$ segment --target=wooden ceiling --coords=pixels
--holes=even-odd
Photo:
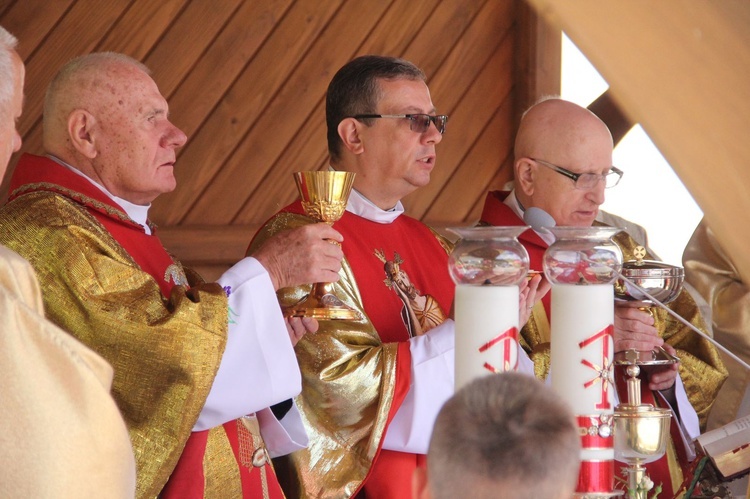
[[[511,144],[519,112],[539,94],[559,92],[559,32],[547,29],[523,2],[514,0],[266,0],[262,2],[235,0],[0,0],[0,23],[20,39],[19,52],[27,65],[25,110],[19,125],[24,142],[22,152],[41,153],[41,112],[45,87],[60,66],[76,55],[105,50],[125,53],[145,62],[169,103],[172,121],[190,137],[178,155],[176,192],[157,198],[151,213],[168,248],[185,262],[202,265],[238,259],[257,226],[297,196],[291,172],[324,168],[328,162],[325,136],[324,95],[328,82],[338,68],[357,55],[372,53],[400,56],[415,62],[426,72],[434,104],[451,117],[445,139],[438,148],[438,161],[430,185],[405,199],[408,213],[429,223],[442,226],[469,223],[477,218],[485,191],[502,186],[511,177]],[[0,194],[5,195],[7,176]]]

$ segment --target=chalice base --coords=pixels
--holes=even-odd
[[[311,293],[294,305],[285,310],[285,316],[290,317],[309,317],[318,320],[360,320],[361,316],[359,312],[353,309],[344,303],[332,293],[327,293],[320,296]]]

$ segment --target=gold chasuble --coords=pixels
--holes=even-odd
[[[0,211],[0,241],[27,259],[35,268],[41,287],[48,318],[105,358],[114,368],[113,395],[128,427],[136,459],[137,497],[152,498],[159,494],[179,460],[211,387],[226,343],[227,325],[227,297],[219,285],[204,285],[197,276],[190,273],[184,282],[178,262],[156,261],[166,252],[155,237],[149,236],[105,195],[85,179],[46,158],[25,155],[18,164],[11,183],[11,200]],[[228,441],[224,436],[215,456],[233,456]],[[216,475],[205,475],[206,484],[227,471],[220,466],[206,467]],[[232,458],[229,469],[237,467]],[[208,449],[205,459],[211,459]]]
[[[276,461],[279,479],[288,497],[343,498],[354,496],[372,498],[411,498],[411,478],[414,468],[424,464],[424,455],[381,449],[387,428],[409,390],[411,375],[410,337],[421,335],[444,320],[453,300],[454,286],[448,275],[447,262],[448,243],[420,222],[404,215],[389,223],[378,223],[348,212],[332,226],[344,236],[341,278],[334,286],[336,296],[363,315],[361,320],[320,321],[318,333],[305,335],[295,348],[303,378],[302,393],[296,399],[310,440],[307,448]],[[249,254],[275,233],[315,222],[304,214],[298,201],[272,218],[259,232],[251,244]],[[310,286],[280,289],[278,295],[282,307],[293,305],[309,292]]]

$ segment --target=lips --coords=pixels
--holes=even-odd
[[[435,157],[434,155],[430,155],[422,158],[418,159],[418,162],[423,164],[426,165],[433,166],[435,162]]]

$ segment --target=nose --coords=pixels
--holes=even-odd
[[[427,143],[431,143],[438,144],[442,139],[442,135],[437,128],[434,122],[431,121],[429,126],[427,130],[422,134],[423,141]]]
[[[598,205],[604,204],[605,198],[605,193],[606,183],[603,178],[601,181],[597,183],[595,187],[588,191],[587,196],[590,200]]]
[[[186,134],[180,129],[174,125],[170,122],[168,122],[168,129],[164,136],[163,142],[165,147],[170,147],[176,149],[183,146],[186,142],[187,138]]]

